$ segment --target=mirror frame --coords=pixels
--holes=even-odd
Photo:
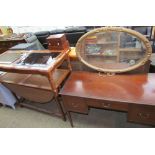
[[[103,28],[98,28],[91,31],[83,35],[78,41],[76,45],[76,49],[75,50],[78,57],[81,62],[83,63],[87,66],[91,68],[100,72],[111,73],[118,73],[127,72],[135,69],[143,65],[148,61],[150,57],[152,52],[152,48],[150,43],[148,39],[145,36],[138,32],[127,28],[119,27],[101,27]],[[97,67],[94,66],[89,63],[82,58],[79,51],[80,50],[80,46],[83,41],[84,41],[87,36],[93,35],[100,32],[114,32],[112,31],[117,32],[125,32],[133,36],[134,36],[144,43],[144,45],[146,48],[145,59],[144,57],[141,61],[134,65],[130,67],[123,69],[105,69]]]

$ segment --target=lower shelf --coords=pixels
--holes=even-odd
[[[41,89],[47,90],[51,90],[51,87],[47,77],[45,76],[40,75],[36,74],[28,74],[12,73],[8,73],[4,74],[1,78],[0,76],[0,80],[2,83],[15,84],[25,86]],[[53,72],[53,77],[54,83],[57,89],[59,86],[69,73],[69,70],[61,69],[56,69],[54,73]]]
[[[51,100],[53,98],[54,94],[47,77],[41,75],[31,74],[26,74],[10,73],[6,73],[0,77],[0,81],[7,87],[17,95],[25,98],[26,99],[36,102],[42,103],[43,102],[47,102]],[[53,81],[56,87],[57,88],[58,88],[67,76],[69,74],[69,70],[61,69],[56,69],[54,73],[53,74]]]

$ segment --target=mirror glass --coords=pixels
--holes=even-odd
[[[119,29],[121,28],[110,29],[102,28],[98,30],[94,30],[91,34],[91,32],[82,37],[78,42],[76,47],[76,51],[81,61],[90,67],[100,71],[111,72],[121,72],[125,71],[130,70],[133,68],[137,68],[138,66],[142,65],[144,61],[148,60],[149,56],[151,52],[151,47],[149,41],[141,34],[132,30],[129,30],[125,28]]]

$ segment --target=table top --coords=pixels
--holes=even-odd
[[[0,71],[10,72],[34,74],[48,74],[46,73],[50,72],[59,66],[64,59],[65,59],[69,52],[69,50],[66,50],[60,53],[60,51],[57,55],[54,51],[54,53],[49,50],[36,50],[26,51],[22,50],[16,51],[10,51],[12,50],[5,52],[4,53],[0,55]]]
[[[76,71],[78,72],[72,72],[72,73],[66,82],[63,88],[61,89],[60,94],[63,95],[78,97],[88,98],[93,99],[97,99],[117,102],[132,103],[142,104],[155,105],[155,74],[151,73],[147,74],[130,74],[132,75],[123,74],[110,76],[104,75],[100,76],[98,73],[94,73],[81,71]]]
[[[66,36],[63,34],[52,34],[54,35],[50,35],[47,39],[47,40],[50,39],[60,38]]]

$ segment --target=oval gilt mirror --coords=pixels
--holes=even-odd
[[[100,72],[111,73],[117,73],[130,71],[135,69],[146,63],[150,57],[152,52],[152,48],[149,41],[141,34],[140,33],[130,29],[119,27],[105,27],[101,28],[95,29],[87,33],[79,39],[76,45],[76,51],[77,55],[82,62],[89,67],[96,70]]]

